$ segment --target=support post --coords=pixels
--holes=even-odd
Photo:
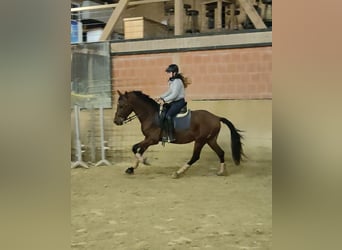
[[[120,0],[117,6],[114,10],[107,23],[99,40],[102,41],[107,41],[114,29],[114,27],[120,17],[128,4],[129,0]]]
[[[80,139],[79,118],[79,107],[76,105],[74,105],[75,126],[75,137],[76,147],[77,161],[72,163],[71,168],[74,168],[80,166],[80,167],[89,168],[85,162],[83,162],[82,157],[82,147]]]
[[[175,0],[175,7],[174,5],[175,13],[175,35],[180,35],[184,34],[184,5],[183,0]]]
[[[216,29],[221,29],[222,27],[222,0],[218,0],[217,2],[217,6],[215,18],[215,23]]]
[[[265,29],[267,28],[265,24],[260,16],[255,9],[251,3],[246,0],[238,0],[240,4],[240,7],[243,8],[246,13],[252,22],[256,29]]]
[[[109,161],[105,159],[105,150],[109,148],[105,145],[106,142],[104,140],[104,120],[103,111],[103,107],[100,107],[100,123],[101,141],[101,160],[98,162],[97,162],[95,166],[106,165],[111,165],[111,163]]]

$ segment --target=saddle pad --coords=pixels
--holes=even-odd
[[[191,116],[191,112],[188,108],[188,111],[186,113],[182,114],[178,114],[174,119],[174,127],[176,131],[179,130],[185,130],[190,128]]]

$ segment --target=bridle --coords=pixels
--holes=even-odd
[[[138,117],[135,113],[134,115],[131,116],[126,118],[123,122],[125,124],[133,120]]]
[[[123,124],[125,124],[133,120],[138,117],[135,113],[134,115],[128,117],[124,119],[123,120]],[[126,103],[125,106],[127,105]]]

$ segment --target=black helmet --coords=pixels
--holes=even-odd
[[[172,72],[177,74],[179,71],[179,69],[177,65],[175,64],[170,64],[166,70],[165,71],[169,73]]]

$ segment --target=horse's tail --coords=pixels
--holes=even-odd
[[[236,129],[234,125],[227,119],[222,117],[220,117],[220,121],[227,125],[229,127],[231,134],[231,146],[232,156],[234,161],[236,165],[239,165],[241,160],[244,155],[242,147],[241,139],[243,139],[243,136],[238,132],[243,132],[243,131]]]

